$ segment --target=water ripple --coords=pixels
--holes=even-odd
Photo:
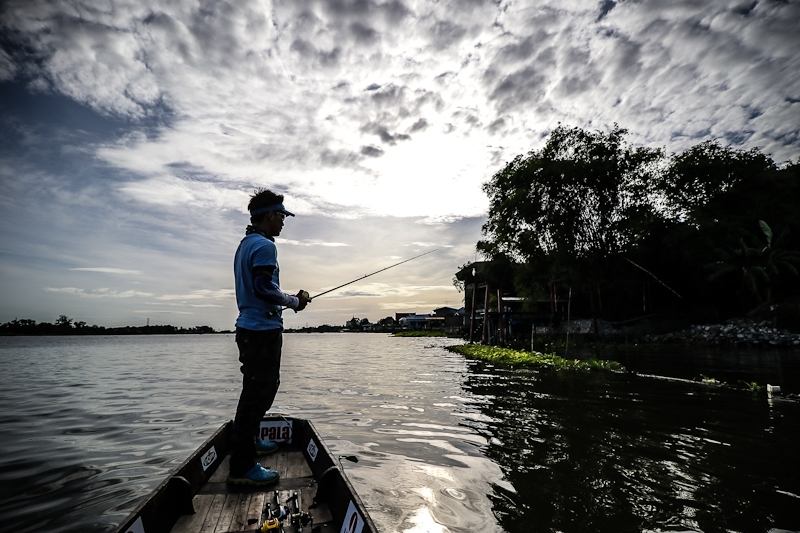
[[[331,334],[323,335],[286,335],[281,389],[274,410],[310,418],[336,455],[356,455],[359,463],[343,463],[381,531],[511,531],[697,531],[798,529],[798,403],[762,401],[752,395],[699,387],[694,383],[647,379],[623,374],[560,375],[507,369],[465,359],[442,348],[450,340],[404,339],[379,335]],[[0,530],[107,532],[234,411],[241,381],[235,345],[230,335],[200,336],[0,338],[0,424],[3,428],[0,467]]]

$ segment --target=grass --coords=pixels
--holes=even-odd
[[[398,337],[447,337],[446,333],[442,330],[406,330],[402,331],[398,331],[393,334],[393,336]]]
[[[615,361],[596,359],[566,359],[553,354],[523,351],[506,348],[476,344],[466,344],[447,347],[450,351],[461,354],[467,357],[479,359],[498,364],[513,366],[521,366],[564,371],[613,370],[617,371],[624,370],[623,366]]]
[[[750,382],[746,381],[742,381],[742,388],[753,393],[758,393],[766,391],[766,387],[754,381]]]

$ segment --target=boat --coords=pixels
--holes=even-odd
[[[280,444],[278,452],[258,458],[261,463],[279,472],[280,478],[276,484],[266,487],[243,488],[226,483],[229,469],[229,444],[233,421],[226,422],[185,461],[171,472],[130,514],[117,528],[117,533],[186,533],[293,532],[378,533],[361,500],[346,476],[339,458],[331,453],[310,421],[300,418],[269,414],[262,419],[260,436]]]

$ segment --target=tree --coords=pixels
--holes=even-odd
[[[741,150],[707,140],[667,158],[664,150],[631,146],[625,139],[627,131],[615,125],[608,133],[559,126],[548,136],[543,147],[518,156],[483,184],[491,206],[477,249],[494,262],[512,261],[517,292],[539,302],[549,294],[551,314],[559,314],[559,302],[572,291],[573,311],[588,307],[593,318],[629,318],[636,313],[669,312],[693,320],[721,319],[766,302],[796,305],[800,317],[800,275],[794,275],[796,250],[800,250],[800,161],[778,167],[771,158],[757,149]],[[760,232],[753,237],[754,221],[764,221]]]
[[[58,318],[55,323],[56,326],[62,329],[71,329],[73,320],[67,316],[62,314]]]
[[[378,325],[379,325],[383,327],[394,327],[396,324],[394,317],[388,316],[378,321]]]
[[[730,201],[736,196],[733,192],[744,183],[762,179],[766,173],[775,171],[775,164],[770,158],[756,149],[746,151],[720,145],[718,141],[710,140],[694,146],[672,157],[666,171],[660,174],[658,187],[663,196],[663,203],[669,217],[698,226],[719,220],[722,214],[731,215],[736,213],[731,208]]]
[[[650,193],[653,183],[652,175],[662,156],[661,151],[626,144],[624,138],[628,131],[616,126],[608,133],[559,126],[552,132],[543,148],[518,157],[497,173],[483,187],[490,200],[489,217],[482,230],[488,239],[480,242],[480,249],[492,256],[504,252],[514,259],[526,261],[543,253],[566,258],[595,258],[613,255],[630,246],[635,233],[631,234],[632,223],[650,213]]]
[[[781,234],[778,238],[774,238],[772,228],[764,220],[758,220],[761,237],[761,242],[751,246],[743,238],[739,238],[739,246],[731,250],[717,250],[721,258],[710,265],[709,282],[731,277],[737,278],[740,284],[740,295],[749,294],[757,308],[762,305],[771,303],[773,299],[773,288],[782,274],[797,278],[800,265],[800,252],[785,249],[781,246],[784,240],[785,234]]]
[[[547,277],[543,287],[533,292],[552,294],[556,298],[558,284],[584,284],[595,318],[602,309],[601,284],[610,274],[605,271],[609,258],[633,248],[647,231],[649,221],[655,216],[651,200],[656,181],[653,177],[663,157],[661,150],[632,146],[625,142],[626,130],[616,126],[608,133],[566,127],[560,125],[549,136],[543,148],[518,157],[494,175],[483,187],[490,200],[489,217],[483,228],[485,239],[478,243],[478,249],[493,258],[505,256],[524,264]]]

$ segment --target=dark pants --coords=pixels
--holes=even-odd
[[[280,383],[280,366],[282,342],[282,334],[280,330],[256,331],[238,329],[236,333],[236,338],[243,377],[242,389],[234,421],[231,443],[230,475],[240,476],[256,463],[255,438],[260,428],[260,421],[265,413],[271,407]]]

